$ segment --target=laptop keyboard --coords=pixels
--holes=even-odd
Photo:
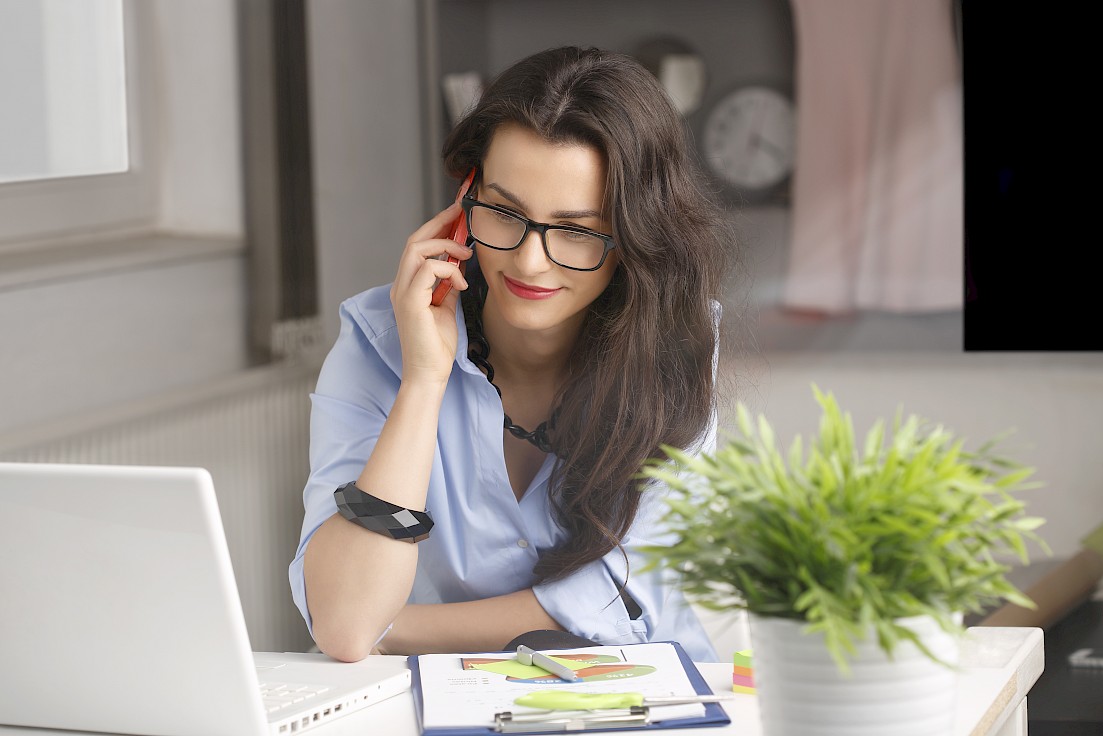
[[[330,688],[325,686],[303,685],[280,683],[260,683],[260,692],[265,709],[271,714],[327,692]]]

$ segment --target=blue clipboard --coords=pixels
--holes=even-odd
[[[591,726],[580,732],[636,731],[663,728],[667,729],[720,726],[730,724],[730,718],[719,703],[704,703],[705,712],[704,716],[664,720],[654,723],[626,726]],[[420,733],[424,736],[486,736],[500,734],[492,727],[441,727],[425,729],[423,711],[424,703],[418,655],[408,657],[408,666],[411,671],[412,689]],[[714,693],[692,660],[678,641],[651,643],[667,643],[673,646],[693,688],[697,694],[705,695]],[[525,730],[526,734],[551,734],[564,733],[563,729],[553,730]],[[515,652],[501,652],[507,656],[512,656]]]

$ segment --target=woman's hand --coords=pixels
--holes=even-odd
[[[458,339],[455,318],[455,309],[459,293],[468,286],[458,266],[438,258],[445,253],[463,262],[472,256],[472,250],[450,239],[448,235],[454,222],[462,213],[460,204],[454,203],[416,230],[407,241],[390,294],[399,331],[403,361],[403,381],[422,381],[442,383],[447,381],[455,355]],[[438,279],[450,281],[453,287],[439,307],[431,304],[432,292]]]

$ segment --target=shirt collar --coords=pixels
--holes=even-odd
[[[461,300],[457,298],[456,310],[457,338],[457,345],[455,362],[461,370],[476,375],[483,376],[482,372],[468,357],[469,340],[466,326],[466,322]]]

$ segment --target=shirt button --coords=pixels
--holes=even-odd
[[[517,546],[521,548],[527,548],[529,545],[528,541],[524,539],[519,539],[517,542]]]

